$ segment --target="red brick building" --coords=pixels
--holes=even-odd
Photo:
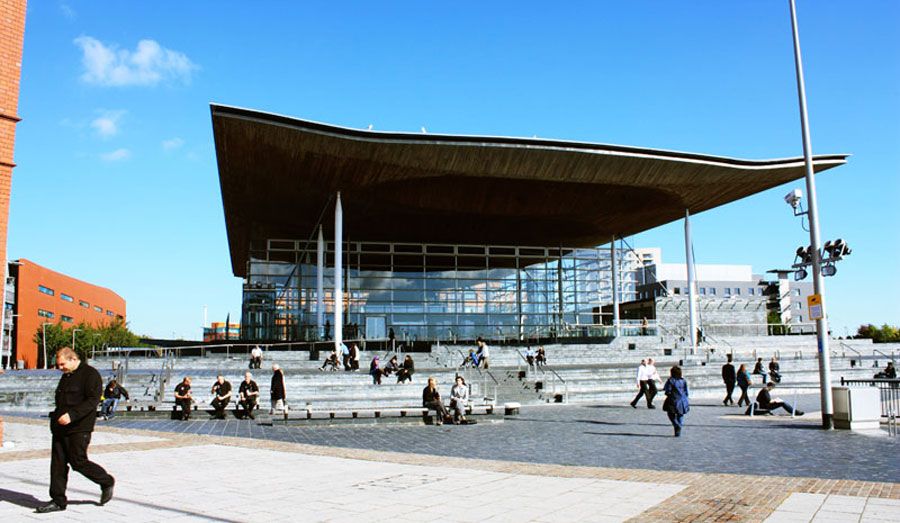
[[[126,320],[126,301],[113,291],[58,273],[22,258],[9,264],[9,278],[13,285],[8,284],[6,292],[6,322],[11,332],[13,359],[24,360],[26,369],[37,367],[39,346],[34,340],[34,335],[43,323],[61,324],[65,328],[70,328],[82,322],[97,326],[119,319]]]

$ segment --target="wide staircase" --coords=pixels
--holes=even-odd
[[[399,408],[421,405],[421,394],[428,377],[434,377],[447,400],[456,374],[466,377],[474,404],[601,403],[623,404],[634,397],[636,368],[641,359],[654,358],[664,381],[671,366],[681,362],[694,399],[718,399],[724,394],[720,371],[727,352],[734,354],[736,366],[744,362],[750,371],[759,356],[767,364],[773,355],[779,358],[783,378],[780,388],[802,392],[818,392],[819,380],[815,337],[793,336],[719,339],[693,354],[654,336],[620,337],[609,344],[544,344],[548,365],[531,369],[524,360],[525,345],[491,344],[489,369],[472,369],[460,365],[471,346],[435,344],[430,353],[411,353],[417,367],[412,383],[398,384],[394,376],[383,378],[381,385],[375,385],[368,373],[369,363],[375,355],[385,362],[393,353],[361,351],[359,372],[319,370],[323,361],[311,361],[309,352],[267,351],[261,369],[251,371],[260,388],[261,404],[268,405],[272,363],[277,363],[285,372],[288,405],[293,409]],[[164,352],[161,357],[129,357],[117,357],[95,358],[89,362],[108,379],[118,374],[131,395],[131,410],[171,410],[174,405],[172,391],[184,376],[191,376],[195,400],[205,406],[217,374],[224,374],[236,390],[249,364],[246,353],[180,357]],[[0,409],[46,410],[51,406],[59,372],[54,370],[8,371],[0,377]],[[832,341],[831,377],[835,385],[843,378],[871,378],[895,354],[900,356],[900,345],[874,345],[866,340]],[[754,375],[754,387],[761,385],[761,378]]]

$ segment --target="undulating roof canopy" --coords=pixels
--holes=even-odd
[[[240,108],[212,104],[211,109],[220,181],[234,275],[245,276],[250,244],[261,247],[267,239],[308,239],[322,215],[326,232],[333,230],[333,210],[322,211],[332,196],[340,190],[343,203],[345,239],[396,242],[584,247],[607,244],[613,236],[631,235],[684,217],[686,209],[695,214],[803,177],[804,159],[745,160],[687,153],[546,139],[401,133],[351,129]],[[847,154],[815,156],[815,172],[846,163]]]

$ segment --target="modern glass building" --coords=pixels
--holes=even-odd
[[[601,309],[612,302],[612,256],[609,248],[564,248],[345,242],[344,247],[343,339],[386,339],[392,329],[398,340],[470,340],[480,336],[493,339],[575,336],[611,336],[611,327],[602,325]],[[317,328],[317,269],[315,247],[305,249],[305,241],[269,240],[265,250],[251,251],[248,277],[244,289],[242,336],[247,339],[306,340],[330,339],[334,331],[329,318],[323,329]],[[630,301],[637,297],[638,259],[631,249],[620,249],[617,254],[619,299]],[[325,244],[325,258],[323,308],[327,318],[332,316],[336,302],[334,290],[334,243]]]
[[[232,272],[245,280],[241,336],[248,340],[293,340],[387,338],[425,340],[608,335],[623,331],[603,326],[621,324],[617,303],[635,301],[639,259],[620,239],[804,177],[804,158],[750,160],[632,147],[546,139],[401,133],[352,129],[229,106],[210,105]],[[814,168],[818,172],[846,163],[846,154],[815,156]],[[324,237],[320,264],[318,234]]]

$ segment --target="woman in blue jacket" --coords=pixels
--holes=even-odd
[[[670,377],[665,384],[664,389],[666,397],[663,407],[667,414],[674,428],[674,436],[680,438],[684,416],[689,410],[688,394],[689,395],[687,382],[682,377],[682,373],[681,368],[676,365],[671,368],[670,373]]]
[[[737,383],[741,391],[741,396],[737,404],[739,408],[741,406],[744,401],[748,407],[750,404],[748,392],[751,382],[751,375],[747,370],[745,364],[741,364],[737,372]]]

